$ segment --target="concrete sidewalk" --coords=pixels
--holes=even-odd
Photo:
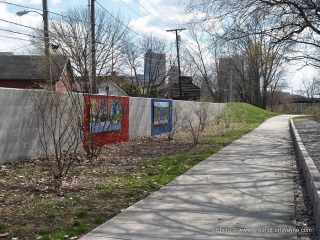
[[[194,167],[156,192],[130,207],[118,215],[81,238],[82,240],[123,239],[283,239],[296,239],[297,235],[295,231],[292,164],[290,152],[290,137],[288,120],[293,116],[283,115],[269,119],[256,129]]]

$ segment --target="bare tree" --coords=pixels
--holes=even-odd
[[[139,77],[138,73],[142,70],[143,66],[143,61],[139,60],[141,54],[141,48],[140,48],[134,44],[136,43],[129,41],[125,41],[123,47],[123,53],[125,56],[124,58],[127,66],[131,69],[131,86],[129,86],[133,89],[134,87],[136,90],[136,96],[141,96],[141,87],[143,82]]]
[[[299,94],[308,98],[312,98],[317,94],[319,94],[320,88],[320,83],[318,78],[314,77],[313,79],[309,80],[303,79],[302,82],[303,88],[299,90]]]
[[[283,78],[284,72],[285,74],[285,69],[281,69],[283,70],[280,70],[274,78],[274,79],[269,86],[269,92],[270,96],[268,99],[268,106],[269,106],[271,111],[275,111],[274,107],[277,103],[278,102],[279,103],[285,100],[285,98],[283,95],[282,90],[288,88],[288,82]]]
[[[285,56],[290,52],[290,46],[284,42],[275,43],[275,39],[262,31],[268,24],[268,20],[264,16],[257,15],[247,18],[245,23],[242,24],[234,23],[233,31],[224,36],[230,39],[228,42],[231,54],[238,53],[230,58],[230,64],[233,72],[232,75],[236,75],[238,77],[233,77],[233,87],[237,90],[239,95],[243,101],[250,103],[262,108],[266,109],[268,93],[271,84],[278,79],[279,74],[283,74],[282,71],[285,60]],[[243,34],[245,33],[249,33],[250,31],[257,32],[254,34]]]
[[[218,93],[219,93],[218,88],[217,80],[214,67],[215,59],[217,53],[216,50],[218,48],[214,48],[214,53],[211,52],[209,44],[211,44],[207,38],[205,31],[199,31],[199,28],[201,28],[201,24],[190,23],[188,26],[189,33],[190,33],[193,45],[189,44],[184,46],[184,53],[186,60],[184,61],[188,70],[195,79],[200,78],[201,83],[199,85],[209,93],[209,99],[211,98],[215,103],[220,101]],[[215,47],[219,46],[215,43]]]
[[[43,99],[40,95],[34,95],[33,100],[36,107],[39,138],[39,142],[47,159],[55,158],[56,167],[50,165],[55,179],[60,179],[66,175],[74,160],[74,156],[79,150],[78,146],[83,146],[88,158],[91,159],[98,157],[102,146],[101,142],[107,133],[105,132],[96,137],[95,132],[89,130],[84,127],[89,124],[90,120],[87,116],[91,116],[91,103],[93,98],[90,90],[89,79],[90,66],[89,51],[89,34],[87,26],[89,20],[86,9],[70,9],[62,15],[53,20],[51,24],[51,37],[52,51],[56,54],[60,54],[69,59],[74,73],[67,76],[61,76],[70,79],[73,87],[68,86],[67,93],[63,95],[52,92],[45,94],[46,98]],[[122,44],[127,35],[127,28],[101,10],[96,13],[96,29],[97,51],[96,58],[97,70],[96,75],[100,76],[114,70],[122,65],[119,57],[123,55],[119,49],[123,46]],[[85,114],[83,110],[84,104],[90,112]],[[88,93],[84,102],[82,91]],[[110,116],[97,116],[100,118],[104,117],[107,121]],[[52,67],[56,64],[52,57],[51,62]],[[39,49],[41,49],[41,42],[39,42]]]
[[[220,0],[204,1],[206,0],[197,1],[185,0],[188,4],[187,11],[201,11],[206,13],[205,17],[201,20],[206,21],[211,20],[213,16],[221,20],[225,27],[227,34],[235,31],[234,22],[238,24],[245,24],[248,18],[252,18],[252,16],[262,16],[268,20],[268,24],[264,28],[257,31],[254,29],[242,33],[243,37],[249,34],[258,34],[263,33],[272,37],[275,42],[287,42],[306,45],[310,49],[317,49],[309,51],[299,51],[295,57],[297,59],[310,59],[307,63],[319,67],[320,57],[318,50],[320,46],[319,36],[320,32],[320,22],[319,5],[318,1],[308,0],[302,1],[290,0],[286,1],[270,0],[250,0],[246,1],[238,0],[232,0],[228,1]],[[231,22],[230,19],[236,19]]]
[[[90,34],[90,29],[88,29],[88,23],[90,20],[87,9],[82,8],[68,10],[51,21],[51,43],[57,47],[55,51],[59,52],[68,57],[71,61],[76,78],[74,80],[74,86],[75,90],[83,92],[90,92],[89,80],[91,61],[89,52],[91,49],[89,38]],[[101,76],[105,78],[107,74],[119,70],[123,66],[124,62],[122,51],[123,42],[127,40],[128,36],[128,29],[116,19],[105,12],[101,10],[97,10],[95,14],[96,36],[95,35],[96,49],[96,75],[97,87],[100,84]]]
[[[31,91],[30,96],[34,105],[34,111],[36,118],[36,128],[32,130],[36,131],[38,137],[37,140],[41,155],[49,168],[53,176],[53,186],[57,188],[61,186],[62,180],[68,173],[70,169],[77,159],[82,148],[82,135],[80,118],[82,119],[82,105],[73,105],[68,96],[69,95],[56,92],[38,91]]]
[[[144,67],[143,71],[144,73],[144,77],[142,89],[143,96],[156,97],[157,93],[157,88],[166,86],[166,79],[168,76],[171,68],[173,67],[175,59],[174,59],[172,54],[167,55],[166,53],[169,51],[166,41],[152,36],[148,36],[140,41],[140,45],[144,55]]]

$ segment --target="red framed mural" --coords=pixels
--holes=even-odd
[[[84,94],[84,125],[85,135],[89,136],[95,147],[97,147],[108,144],[127,141],[129,140],[129,98],[127,97],[109,96]],[[85,140],[83,144],[89,144],[87,141]],[[90,139],[86,136],[85,139]]]

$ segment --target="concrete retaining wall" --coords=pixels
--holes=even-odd
[[[315,229],[318,234],[320,233],[320,174],[312,159],[308,153],[304,145],[291,118],[290,122],[292,139],[296,155],[301,166],[306,183],[308,191],[311,204],[313,208],[314,217],[316,225],[316,229]]]
[[[33,102],[30,96],[36,92],[41,97],[42,93],[45,99],[46,92],[42,91],[32,90],[16,89],[0,88],[0,165],[7,162],[22,161],[28,158],[41,155],[42,152],[38,142],[37,124],[35,110]],[[140,137],[151,135],[152,120],[151,113],[151,99],[145,98],[129,98],[129,139],[134,139]],[[196,124],[198,118],[194,112],[195,107],[207,107],[211,119],[215,118],[224,108],[226,104],[204,103],[185,101],[173,101],[173,110],[178,107],[181,111],[181,116],[191,116]],[[79,95],[82,100],[82,95]]]
[[[37,155],[37,142],[32,140],[37,139],[37,134],[31,129],[35,128],[35,116],[33,113],[34,106],[31,100],[30,96],[26,90],[21,90],[0,88],[0,164],[13,160],[23,160],[29,157]]]
[[[208,115],[208,119],[209,121],[214,119],[222,112],[226,105],[225,103],[214,103],[202,102],[198,102],[182,101],[177,100],[173,101],[173,109],[177,109],[181,110],[181,114],[180,115],[189,117],[195,125],[196,124],[198,123],[198,117],[196,113],[197,108],[198,109],[205,109]],[[173,118],[175,117],[173,113]]]
[[[0,88],[0,165],[7,162],[20,161],[26,160],[28,158],[41,155],[43,154],[43,150],[40,146],[39,139],[39,133],[37,125],[37,117],[34,103],[32,100],[32,96],[36,97],[42,101],[38,101],[42,106],[46,106],[46,100],[50,98],[47,92],[40,90],[32,90],[16,89]],[[68,93],[56,93],[61,97],[59,103],[67,108],[72,107]],[[58,116],[61,118],[57,125],[58,126],[68,120],[68,116],[66,115],[74,114],[74,109],[69,111],[64,111],[64,114]],[[76,97],[80,104],[83,105],[82,95],[77,95]],[[53,152],[53,145],[46,150]],[[45,141],[52,141],[49,136]],[[82,145],[77,146],[82,148]]]
[[[145,136],[150,136],[151,134],[151,99],[145,98],[132,98],[132,96],[129,100],[129,140]]]

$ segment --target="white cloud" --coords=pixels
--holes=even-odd
[[[123,2],[128,4],[129,2],[130,4],[131,0],[122,0]]]
[[[180,28],[181,24],[185,23],[185,18],[182,14],[182,7],[178,5],[176,0],[170,0],[172,1],[164,0],[140,0],[140,11],[146,15],[142,18],[139,18],[131,21],[130,26],[136,31],[146,34],[160,35],[161,37],[168,36],[173,39],[170,34],[166,34],[166,30],[176,28]]]
[[[51,4],[53,5],[57,5],[61,3],[61,0],[51,0]]]
[[[0,11],[1,19],[6,21],[0,21],[0,52],[4,52],[13,51],[15,52],[19,50],[19,52],[23,51],[26,49],[21,47],[25,46],[30,45],[30,38],[31,37],[27,36],[32,34],[32,29],[28,27],[37,27],[41,26],[42,22],[42,17],[35,13],[30,13],[21,17],[16,15],[16,11],[22,11],[18,7],[13,10],[9,11],[7,4],[0,4]]]

